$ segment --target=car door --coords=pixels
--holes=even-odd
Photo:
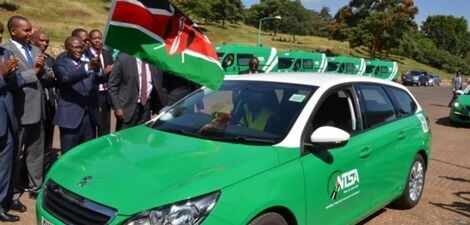
[[[361,217],[369,210],[369,204],[368,195],[371,191],[370,171],[367,164],[367,157],[361,157],[361,152],[368,144],[368,140],[357,135],[362,130],[355,94],[351,86],[332,89],[328,92],[315,109],[307,125],[303,148],[305,154],[301,159],[304,171],[306,187],[306,200],[307,224],[349,224]],[[344,146],[332,149],[322,149],[311,145],[309,138],[313,131],[322,126],[333,126],[344,130],[352,135],[348,143]]]
[[[363,114],[365,129],[363,135],[369,140],[367,145],[368,151],[369,164],[371,171],[371,179],[374,181],[373,186],[373,191],[368,194],[373,208],[382,207],[391,197],[395,196],[400,186],[396,178],[400,172],[396,170],[396,165],[400,164],[400,158],[396,151],[396,147],[406,134],[404,130],[403,123],[397,122],[397,113],[390,97],[382,85],[370,84],[362,84],[357,86],[358,95],[360,96],[360,102]]]

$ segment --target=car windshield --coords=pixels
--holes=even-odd
[[[328,72],[332,71],[336,71],[339,65],[339,63],[335,62],[328,62],[326,71]]]
[[[278,61],[278,69],[289,69],[294,61],[294,58],[279,58]]]
[[[468,87],[464,90],[463,94],[466,95],[470,95],[470,86],[466,86]]]
[[[240,143],[267,144],[271,145],[280,141],[285,137],[306,103],[317,88],[312,86],[267,82],[251,81],[225,81],[218,92],[203,88],[195,92],[163,112],[154,122],[147,125],[155,129],[167,132],[207,139]]]

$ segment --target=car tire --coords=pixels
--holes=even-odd
[[[412,164],[407,178],[405,189],[401,197],[394,202],[393,203],[394,206],[401,209],[408,209],[412,208],[417,205],[423,192],[424,186],[425,177],[425,173],[426,169],[424,160],[422,156],[418,154]]]
[[[284,218],[284,217],[277,213],[269,212],[271,213],[266,213],[257,217],[251,221],[248,225],[288,225],[287,221]]]

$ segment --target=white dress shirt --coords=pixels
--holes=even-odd
[[[147,94],[148,98],[146,99],[150,99],[150,95],[153,89],[152,79],[151,74],[149,67],[149,65],[147,62],[145,69],[146,67],[147,75]],[[140,59],[136,58],[138,74],[139,88],[138,103],[140,103],[141,89],[141,77],[142,73],[141,68],[142,61]]]

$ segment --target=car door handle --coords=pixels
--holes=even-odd
[[[405,130],[404,132],[403,130],[398,133],[398,138],[399,140],[403,140],[406,136]]]
[[[365,158],[369,156],[371,152],[371,148],[369,147],[365,147],[360,151],[359,156],[361,158]]]

